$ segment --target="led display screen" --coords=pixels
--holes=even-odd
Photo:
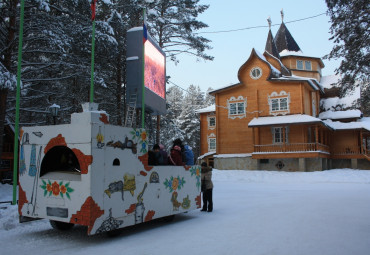
[[[160,51],[158,51],[156,47],[148,40],[144,44],[145,50],[145,62],[144,83],[146,87],[159,96],[165,100],[165,58]]]

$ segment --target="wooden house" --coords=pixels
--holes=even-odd
[[[324,86],[320,83],[322,79],[321,69],[325,66],[319,57],[304,56],[283,21],[274,40],[270,27],[264,53],[260,53],[252,48],[249,58],[239,69],[238,76],[239,83],[214,90],[209,93],[215,97],[215,105],[199,111],[201,123],[201,161],[205,161],[219,169],[253,169],[295,171],[308,171],[344,167],[370,169],[370,153],[369,149],[370,121],[366,122],[366,118],[362,119],[360,111],[341,112],[320,118],[320,100],[325,94]],[[335,114],[338,118],[332,119]]]

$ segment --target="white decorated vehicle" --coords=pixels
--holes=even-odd
[[[148,166],[148,151],[147,134],[144,129],[139,129],[110,125],[108,116],[105,111],[97,111],[97,105],[86,103],[82,113],[74,113],[71,117],[71,124],[61,125],[25,127],[21,130],[21,135],[19,173],[19,213],[21,222],[37,219],[49,219],[53,227],[63,229],[70,228],[75,224],[87,226],[89,235],[110,231],[164,217],[170,217],[177,214],[201,207],[200,186],[200,166]]]

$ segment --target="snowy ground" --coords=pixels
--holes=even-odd
[[[16,207],[0,203],[0,226],[1,254],[61,254],[105,254],[173,254],[177,255],[200,254],[222,255],[227,254],[253,254],[293,255],[306,254],[327,255],[370,254],[370,171],[342,169],[321,172],[299,173],[264,171],[222,171],[214,170],[214,213],[195,211],[178,215],[172,223],[154,222],[127,229],[119,237],[112,238],[102,235],[87,237],[85,227],[77,227],[67,232],[54,231],[46,220],[19,224]],[[11,200],[11,185],[0,185],[0,201]]]

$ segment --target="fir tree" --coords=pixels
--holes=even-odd
[[[344,58],[340,65],[336,70],[337,73],[343,74],[343,77],[339,84],[341,88],[342,94],[352,90],[356,86],[366,86],[362,89],[365,93],[369,93],[368,85],[369,87],[368,79],[370,72],[369,68],[370,52],[370,33],[369,29],[370,15],[370,2],[366,0],[326,0],[328,8],[327,14],[329,15],[332,23],[330,30],[332,37],[329,39],[334,41],[335,45],[331,52],[325,57],[329,59],[333,59]]]

